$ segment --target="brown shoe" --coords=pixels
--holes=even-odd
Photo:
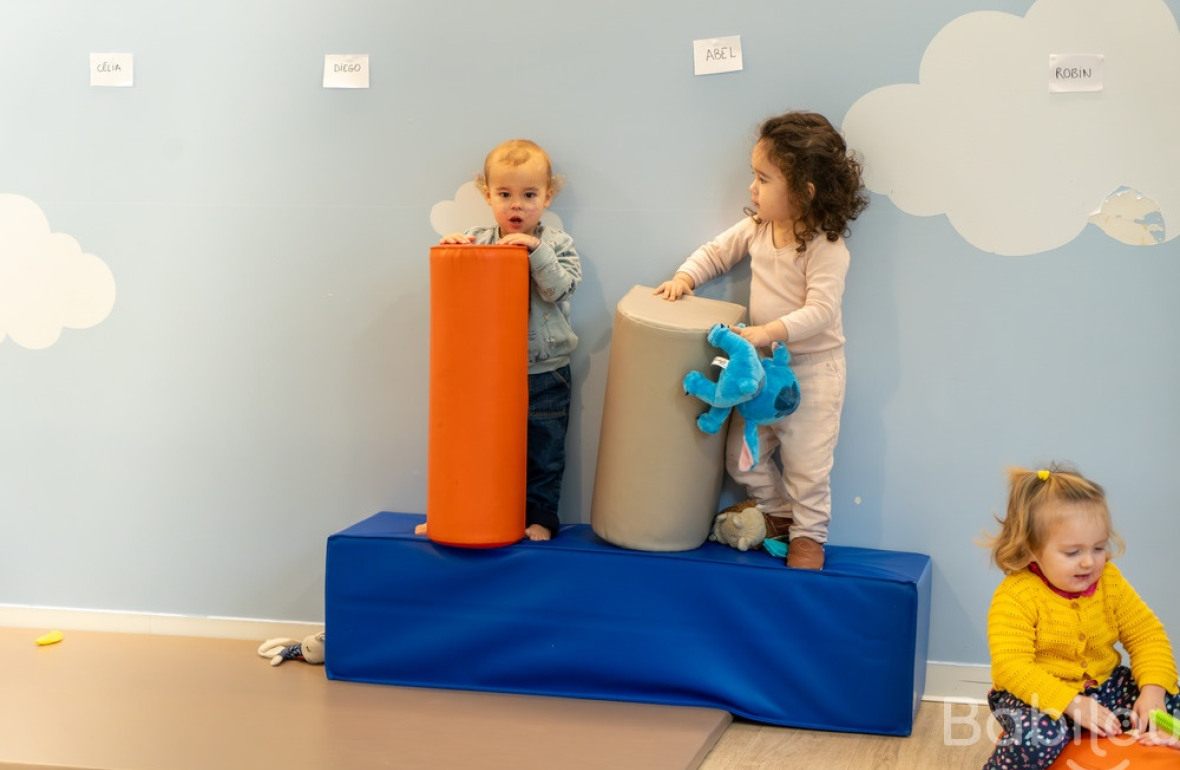
[[[786,561],[787,566],[795,569],[816,570],[822,570],[824,563],[824,546],[811,538],[803,537],[798,537],[790,541]]]

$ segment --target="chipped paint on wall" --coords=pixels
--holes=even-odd
[[[1090,215],[1089,222],[1097,226],[1112,238],[1131,245],[1154,245],[1164,242],[1166,238],[1166,230],[1160,206],[1155,200],[1129,187],[1121,187],[1103,201],[1102,205]]]

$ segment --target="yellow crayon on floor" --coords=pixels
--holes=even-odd
[[[55,644],[61,642],[64,637],[61,631],[55,630],[36,638],[35,643],[39,646],[45,646]]]

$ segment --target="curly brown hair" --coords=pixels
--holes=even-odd
[[[783,173],[792,197],[800,206],[800,215],[794,224],[799,253],[805,251],[807,243],[822,231],[830,242],[849,234],[849,224],[869,205],[862,179],[862,165],[856,154],[849,151],[842,136],[823,115],[810,112],[792,111],[766,120],[760,127],[758,141],[764,144],[768,157]]]

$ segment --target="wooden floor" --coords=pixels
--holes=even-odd
[[[773,770],[779,768],[803,768],[810,770],[979,770],[991,753],[992,743],[987,731],[990,717],[986,706],[925,702],[921,705],[912,736],[904,738],[835,733],[773,727],[738,721],[732,723],[700,766],[701,770]]]
[[[901,738],[787,729],[731,721],[723,711],[625,703],[376,686],[326,680],[322,668],[292,661],[276,669],[255,654],[256,642],[68,631],[62,644],[41,648],[31,643],[40,631],[0,627],[0,768],[81,768],[103,770],[230,770],[272,767],[283,770],[367,770],[371,768],[511,768],[643,770],[795,768],[810,770],[980,769],[990,751],[986,707],[924,702],[911,737]]]
[[[0,768],[45,768],[87,770],[380,770],[385,768],[531,770],[692,770],[730,722],[729,714],[720,710],[478,692],[383,686],[327,680],[323,667],[292,661],[275,668],[256,654],[257,641],[67,631],[61,643],[41,648],[32,643],[41,631],[0,627]]]

